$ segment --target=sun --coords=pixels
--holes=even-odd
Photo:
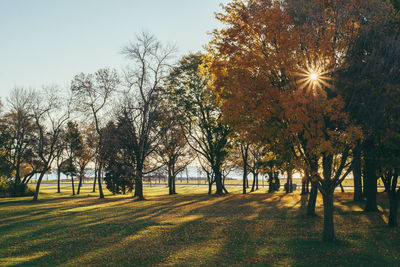
[[[319,74],[314,72],[310,74],[310,80],[313,81],[317,81],[319,76]]]
[[[332,88],[332,85],[328,82],[332,80],[328,75],[331,71],[329,70],[325,70],[319,65],[315,64],[313,65],[309,65],[304,68],[300,69],[301,70],[295,74],[299,77],[296,81],[297,86],[301,90],[311,91],[314,95],[315,94],[322,91],[324,87]]]

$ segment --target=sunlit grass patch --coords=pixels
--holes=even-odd
[[[167,187],[144,187],[146,201],[141,202],[133,201],[132,195],[114,196],[107,192],[105,199],[99,199],[96,193],[90,193],[91,186],[85,186],[83,195],[72,197],[69,190],[57,195],[55,186],[44,185],[40,203],[32,203],[28,198],[12,199],[0,199],[0,265],[45,266],[51,265],[74,266],[230,266],[280,266],[295,265],[328,266],[337,265],[352,266],[362,264],[367,266],[372,264],[397,265],[400,252],[400,229],[388,229],[384,223],[388,207],[385,194],[378,197],[381,212],[364,214],[362,205],[351,202],[352,196],[348,193],[335,195],[335,226],[339,242],[329,245],[321,243],[323,210],[320,196],[317,205],[317,218],[304,215],[307,198],[297,194],[267,194],[265,189],[243,196],[239,188],[232,188],[231,194],[220,197],[207,195],[208,187],[186,186],[177,188],[178,195],[169,196]]]

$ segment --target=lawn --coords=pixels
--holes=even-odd
[[[168,196],[166,187],[145,187],[146,202],[134,202],[130,196],[112,196],[108,194],[104,200],[98,199],[96,194],[90,193],[90,184],[85,187],[81,196],[72,198],[69,186],[65,185],[62,194],[55,194],[55,186],[44,185],[39,203],[32,203],[29,198],[12,199],[8,198],[0,199],[0,266],[46,266],[50,265],[67,266],[200,266],[294,266],[298,265],[321,266],[398,266],[400,261],[400,228],[392,229],[386,227],[387,217],[387,199],[383,194],[378,197],[381,212],[366,214],[362,211],[362,204],[351,203],[352,195],[348,193],[336,195],[335,225],[338,242],[325,245],[320,239],[322,228],[322,205],[319,197],[316,217],[305,217],[306,199],[297,194],[266,194],[265,189],[245,196],[240,194],[240,188],[231,188],[232,194],[223,197],[207,196],[207,187],[178,187],[178,195]]]

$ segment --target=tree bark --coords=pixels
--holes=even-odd
[[[60,168],[57,168],[57,193],[61,193],[60,186],[61,173]]]
[[[311,190],[309,196],[308,204],[307,209],[307,215],[311,216],[315,216],[316,215],[315,210],[316,203],[318,192],[317,183],[311,180]],[[310,167],[311,179],[313,175],[317,174],[318,170],[318,161],[316,160],[313,161]]]
[[[101,175],[102,169],[102,165],[101,163],[98,169],[98,176],[97,178],[98,182],[99,194],[99,198],[102,199],[104,198],[104,196],[102,188]]]
[[[247,169],[246,165],[244,165],[243,172],[243,186],[242,193],[245,194],[246,194],[246,190],[247,186],[246,187],[247,175]]]
[[[354,187],[354,196],[353,200],[354,202],[358,202],[363,200],[362,184],[361,165],[361,148],[362,147],[358,146],[354,149],[353,154],[353,167]]]
[[[214,183],[209,182],[208,193],[210,196],[212,193],[212,184]]]
[[[141,166],[138,164],[137,163],[138,169],[136,170],[135,185],[135,192],[134,197],[137,197],[139,201],[140,201],[144,200],[143,191],[143,174]]]
[[[316,203],[318,192],[317,186],[315,182],[311,182],[311,190],[309,196],[308,204],[307,209],[307,215],[311,216],[315,216],[316,215],[315,210]]]
[[[216,194],[219,195],[223,195],[223,188],[222,179],[222,175],[219,169],[218,169],[214,171],[215,176],[216,190]]]
[[[173,194],[177,194],[176,191],[176,175],[173,175],[172,180],[172,190]]]
[[[324,210],[324,218],[323,237],[323,241],[326,242],[331,242],[335,241],[335,234],[334,230],[333,213],[334,209],[333,202],[333,192],[327,192],[326,194],[322,194],[323,198]]]
[[[286,193],[292,193],[293,191],[293,178],[292,174],[293,174],[291,169],[288,169],[287,172],[287,180]]]
[[[71,175],[72,190],[73,197],[75,195],[75,191],[74,180],[73,175]]]
[[[253,173],[253,178],[252,187],[250,192],[254,192],[256,187],[256,175],[253,171],[252,175]]]
[[[80,193],[80,191],[83,181],[83,177],[81,174],[79,177],[79,182],[78,186],[77,195],[81,194]]]
[[[302,182],[302,186],[301,195],[305,195],[309,193],[306,192],[307,180],[309,179],[308,176],[309,176],[308,171],[305,171],[304,178],[303,176]]]
[[[38,199],[38,197],[40,189],[41,182],[44,176],[45,172],[44,170],[43,173],[42,171],[37,182],[36,188],[33,200],[34,201],[36,202]]]
[[[93,185],[93,191],[91,192],[95,193],[96,188],[97,176],[97,172],[98,174],[97,169],[98,168],[95,168],[95,172],[93,173],[95,173]]]
[[[311,190],[309,196],[308,204],[307,209],[307,215],[314,216],[316,215],[315,210],[316,203],[318,191],[317,186],[315,182],[311,182]]]
[[[168,167],[168,181],[169,195],[173,195],[174,194],[173,191],[172,177],[171,170],[171,169],[172,168]]]

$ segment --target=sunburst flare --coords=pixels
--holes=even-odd
[[[329,82],[333,79],[327,75],[332,71],[328,70],[324,70],[320,65],[315,64],[313,65],[307,65],[306,68],[300,69],[301,70],[295,74],[299,77],[296,83],[300,90],[305,90],[314,94],[318,92],[322,92],[324,87],[331,88],[333,87]]]

